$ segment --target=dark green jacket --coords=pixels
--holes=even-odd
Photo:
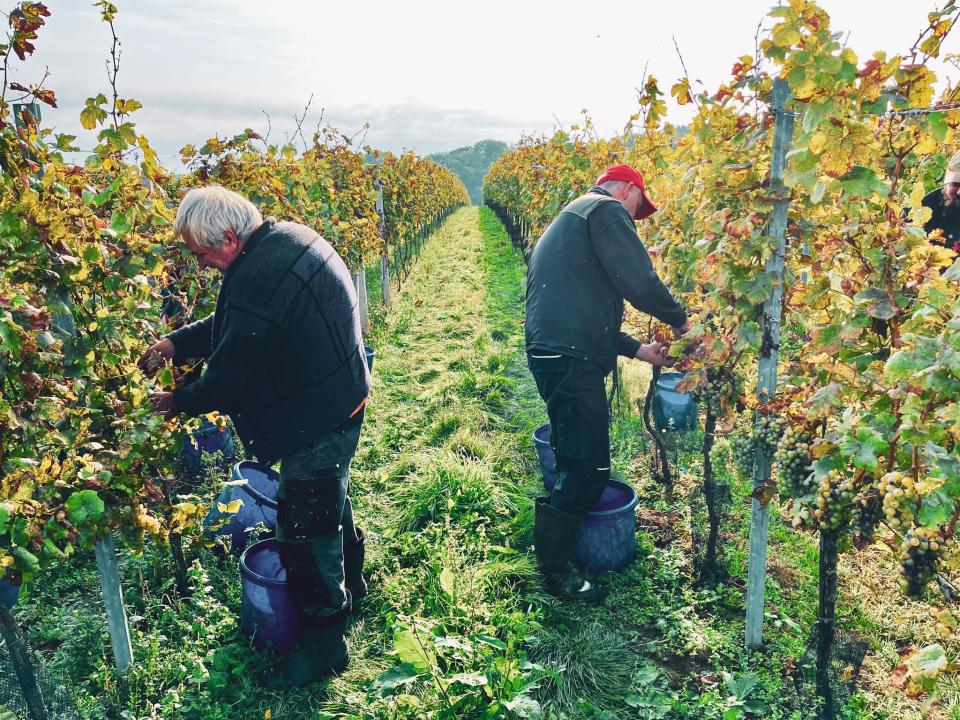
[[[344,423],[367,396],[371,384],[363,349],[357,298],[348,269],[332,247],[319,234],[300,224],[267,220],[251,236],[224,275],[214,314],[171,333],[178,361],[188,357],[207,357],[206,367],[198,380],[174,392],[178,407],[191,416],[217,410],[231,415],[241,440],[260,462],[269,464],[301,448]]]
[[[929,193],[923,198],[922,205],[929,208],[933,211],[931,217],[924,226],[924,230],[929,234],[936,229],[943,229],[943,241],[939,244],[960,253],[960,207],[948,208],[944,206],[943,188],[941,187]]]
[[[527,350],[541,350],[592,361],[608,371],[615,367],[617,354],[632,358],[642,343],[620,331],[625,300],[639,310],[673,326],[682,326],[686,320],[686,313],[659,278],[637,233],[634,221],[620,202],[598,187],[594,187],[586,194],[568,204],[548,227],[536,245],[529,261],[527,280],[525,330]]]

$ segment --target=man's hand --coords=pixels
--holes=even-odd
[[[161,391],[150,394],[150,399],[154,410],[159,413],[163,413],[165,419],[168,420],[172,419],[181,412],[177,406],[173,391]]]
[[[689,319],[687,319],[682,326],[676,326],[672,327],[675,337],[679,338],[689,332],[691,328],[691,323]]]
[[[645,345],[641,345],[635,355],[636,359],[648,362],[655,367],[662,367],[668,364],[670,360],[667,355],[670,346],[666,343],[653,342]]]
[[[153,375],[159,368],[163,366],[164,362],[171,359],[175,356],[176,352],[175,346],[170,339],[165,338],[146,349],[138,362],[138,367],[144,372],[149,375]]]

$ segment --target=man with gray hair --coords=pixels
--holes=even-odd
[[[672,326],[678,335],[690,329],[685,311],[659,279],[634,224],[656,211],[640,173],[628,165],[616,165],[604,172],[586,194],[571,201],[550,224],[535,246],[528,265],[525,328],[528,364],[550,419],[550,436],[559,477],[550,496],[537,499],[535,509],[534,546],[547,591],[562,598],[590,602],[602,601],[603,590],[574,573],[568,565],[583,518],[600,498],[610,478],[610,452],[605,377],[615,369],[618,355],[663,366],[667,347],[656,342],[645,345],[620,330],[625,301]]]
[[[205,368],[197,380],[172,392],[158,392],[151,396],[155,409],[169,418],[181,412],[193,416],[216,410],[230,415],[246,448],[265,466],[281,460],[277,535],[290,598],[297,607],[306,634],[301,643],[280,657],[261,680],[266,686],[304,685],[345,668],[349,659],[344,633],[351,608],[367,590],[361,574],[364,546],[362,532],[355,528],[348,492],[350,462],[357,447],[370,380],[362,342],[357,299],[347,267],[329,243],[311,229],[297,223],[263,220],[257,208],[242,196],[216,185],[188,191],[178,210],[174,229],[203,268],[212,267],[224,273],[214,314],[175,331],[149,348],[141,359],[142,368],[155,367],[157,355],[165,359],[206,358]]]

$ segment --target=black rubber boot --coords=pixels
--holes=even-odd
[[[302,687],[321,680],[332,675],[341,673],[349,664],[349,650],[345,637],[345,632],[349,611],[349,603],[342,614],[324,626],[305,630],[303,640],[277,659],[273,666],[265,669],[257,680],[262,687],[274,689],[289,687]]]
[[[358,540],[352,543],[347,537],[344,541],[344,565],[345,585],[352,597],[353,606],[356,610],[363,597],[367,594],[368,588],[367,584],[363,577],[362,572],[365,556],[365,533],[358,527],[356,533]]]
[[[543,575],[545,588],[551,594],[561,598],[590,603],[600,603],[607,594],[600,587],[584,580],[571,569],[569,560],[574,548],[577,534],[582,521],[580,516],[560,510],[550,505],[550,498],[543,497],[536,499],[534,534],[535,550],[539,567]]]

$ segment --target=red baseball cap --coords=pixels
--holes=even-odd
[[[641,174],[631,166],[626,164],[619,164],[610,167],[596,179],[595,185],[599,185],[605,182],[612,181],[630,182],[641,190],[644,200],[638,207],[634,216],[634,220],[641,220],[653,214],[658,209],[653,203],[647,191],[644,180]]]

